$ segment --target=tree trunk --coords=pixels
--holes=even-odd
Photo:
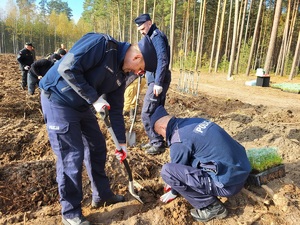
[[[190,4],[190,0],[188,0],[188,4],[186,12],[187,13],[186,16],[185,22],[186,26],[185,24],[184,40],[184,57],[185,55],[184,59],[187,60],[188,45],[189,29],[189,12]]]
[[[238,25],[239,9],[239,0],[236,0],[235,3],[235,17],[234,24],[233,37],[231,51],[230,56],[231,54],[230,60],[229,67],[228,71],[227,80],[231,80],[231,78],[233,70],[235,55],[236,44],[237,34]]]
[[[274,50],[278,27],[281,14],[281,10],[282,0],[277,0],[273,24],[271,35],[271,39],[270,40],[267,54],[265,63],[264,68],[266,74],[269,74],[272,60]]]
[[[214,32],[213,41],[211,51],[210,63],[209,68],[209,73],[213,72],[212,71],[213,58],[214,58],[215,45],[217,34],[218,26],[219,18],[219,14],[221,2],[221,0],[219,0],[218,3],[218,5],[216,15],[215,25]]]
[[[292,66],[291,71],[289,76],[289,80],[292,80],[293,78],[297,73],[300,62],[300,30],[298,34],[298,39],[295,52]]]
[[[245,46],[247,42],[247,36],[248,32],[249,24],[251,13],[252,5],[253,1],[251,0],[250,0],[250,4],[248,13],[247,22],[246,29],[245,30],[244,45]]]
[[[242,15],[240,28],[239,37],[238,47],[236,48],[238,48],[236,57],[235,68],[235,74],[238,74],[239,72],[238,66],[239,66],[240,53],[241,49],[243,32],[245,16],[247,7],[248,0],[245,0],[244,3],[243,10],[244,8],[243,12],[243,15]]]
[[[229,18],[228,25],[227,34],[226,43],[225,50],[226,60],[228,60],[229,56],[229,49],[228,51],[229,45],[229,41],[231,26],[232,9],[233,5],[233,0],[230,0],[230,7]]]
[[[217,72],[218,69],[219,59],[220,52],[222,40],[223,32],[224,22],[226,7],[227,0],[224,0],[223,5],[222,15],[221,19],[220,30],[218,42],[217,51],[215,61],[215,70],[213,71]]]
[[[175,36],[174,38],[175,32],[175,26],[176,10],[176,4],[177,0],[173,0],[172,13],[171,31],[170,38],[171,39],[170,42],[170,69],[172,69],[174,53],[174,48],[175,50],[174,44]]]
[[[200,2],[199,13],[198,23],[197,34],[196,50],[196,54],[195,63],[194,69],[197,70],[198,66],[198,62],[200,49],[201,31],[202,27],[201,25],[202,17],[203,3],[202,1]]]
[[[249,56],[248,61],[246,72],[246,75],[249,76],[251,65],[252,60],[253,56],[254,48],[255,46],[258,33],[259,24],[261,19],[262,5],[264,0],[260,0],[258,13],[257,16],[255,28],[253,36],[253,38],[252,42]]]

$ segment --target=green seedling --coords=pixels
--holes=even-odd
[[[278,148],[270,147],[267,147],[263,148],[258,148],[248,149],[247,151],[247,155],[250,162],[252,168],[252,172],[257,173],[264,171],[268,169],[279,165],[282,164],[282,157],[278,154],[277,149]]]

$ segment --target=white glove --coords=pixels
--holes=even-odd
[[[94,102],[93,105],[96,111],[96,112],[101,113],[99,112],[104,112],[104,111],[105,108],[106,106],[109,111],[110,107],[109,103],[105,100],[104,100],[102,96],[100,96],[97,101]]]
[[[30,68],[31,67],[27,65],[23,68],[26,70],[29,70]]]
[[[165,203],[168,203],[175,199],[177,196],[177,195],[172,194],[172,190],[169,191],[160,197],[160,200]]]
[[[115,151],[115,155],[118,160],[122,163],[123,161],[127,156],[127,149],[126,144],[120,144],[120,148],[121,146],[122,151],[119,151],[117,148]]]
[[[158,85],[154,85],[153,90],[154,95],[157,96],[163,91],[163,87],[162,87]]]

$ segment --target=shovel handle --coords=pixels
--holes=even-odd
[[[104,122],[108,130],[112,137],[112,138],[117,150],[121,152],[123,151],[120,145],[112,128],[111,125],[110,121],[108,117],[108,111],[107,107],[105,107],[103,112],[100,112],[100,115]],[[128,174],[129,181],[131,182],[133,181],[132,172],[129,166],[127,159],[125,158],[123,161],[123,163]]]

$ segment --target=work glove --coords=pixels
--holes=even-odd
[[[30,68],[31,67],[27,65],[23,68],[26,70],[29,70]]]
[[[162,87],[158,85],[154,85],[153,90],[154,95],[157,96],[163,91],[163,87]]]
[[[168,203],[174,200],[177,196],[178,195],[173,194],[171,188],[169,191],[160,197],[160,200],[165,203]]]
[[[97,112],[99,113],[104,112],[106,106],[109,111],[110,107],[110,104],[101,96],[100,96],[97,101],[94,102],[93,105],[96,111]]]
[[[116,157],[120,162],[121,164],[123,161],[127,156],[127,149],[125,144],[120,144],[121,150],[116,149],[115,151],[115,155]]]

